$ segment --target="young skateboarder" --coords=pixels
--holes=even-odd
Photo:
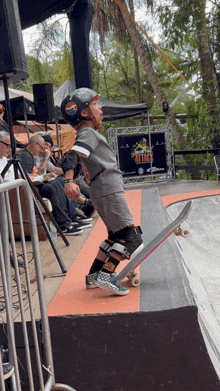
[[[79,156],[85,166],[88,173],[90,182],[91,200],[103,221],[108,231],[108,236],[105,241],[100,244],[98,253],[86,277],[86,288],[93,288],[99,287],[103,289],[111,291],[117,295],[127,295],[130,291],[121,285],[115,278],[115,270],[121,260],[130,259],[137,255],[143,247],[143,242],[141,236],[142,231],[140,227],[135,225],[133,217],[124,195],[123,182],[121,171],[117,167],[116,157],[107,142],[104,136],[99,133],[103,118],[103,114],[100,106],[98,102],[99,97],[97,93],[90,89],[86,88],[79,88],[65,98],[62,103],[61,110],[64,119],[77,130],[77,136],[76,141],[71,151],[66,154],[61,165],[65,175],[65,191],[67,196],[71,199],[76,199],[79,195],[79,190],[72,179],[76,176]]]

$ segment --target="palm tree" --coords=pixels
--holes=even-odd
[[[116,4],[114,0],[94,0],[95,12],[93,20],[93,29],[99,33],[101,47],[103,47],[105,37],[110,29],[114,28],[115,34],[119,41],[123,39],[127,31],[132,41],[152,87],[155,95],[161,107],[162,108],[166,98],[158,84],[157,79],[150,60],[147,54],[146,49],[139,32],[134,24],[130,19]],[[165,114],[165,115],[175,137],[180,149],[184,149],[184,142],[175,118],[170,109]],[[128,11],[125,0],[120,0],[120,2],[126,11]]]
[[[206,23],[205,4],[205,0],[193,0],[192,5],[194,13],[194,21],[196,29],[197,34],[199,55],[202,80],[203,88],[203,97],[205,102],[209,108],[212,119],[212,144],[213,148],[220,148],[220,141],[219,128],[220,122],[218,109],[217,104],[217,97],[219,94],[215,72],[213,64]]]

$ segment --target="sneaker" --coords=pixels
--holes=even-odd
[[[81,204],[81,209],[85,216],[90,217],[92,217],[93,213],[94,215],[95,210],[91,201],[90,200],[86,200],[86,201],[82,206]]]
[[[88,289],[92,289],[97,288],[97,285],[94,284],[94,280],[97,273],[98,272],[88,275],[84,276],[86,277],[86,288]]]
[[[121,285],[120,282],[115,279],[115,275],[103,272],[104,271],[99,271],[96,275],[94,279],[94,284],[98,286],[100,288],[106,290],[111,291],[117,295],[125,295],[129,294],[129,290]]]
[[[73,225],[74,225],[76,229],[80,230],[82,229],[91,228],[92,226],[92,224],[91,223],[87,223],[82,221],[75,220],[74,222],[73,220]]]
[[[83,230],[78,228],[78,227],[75,226],[75,224],[71,224],[68,228],[62,229],[63,234],[67,236],[76,235],[82,234],[83,232]]]
[[[3,374],[4,380],[8,379],[13,373],[14,371],[14,367],[9,363],[4,363],[2,364]]]
[[[94,280],[97,274],[97,272],[94,273],[89,275],[84,276],[86,277],[86,287],[87,289],[91,289],[98,288],[98,287],[94,282]],[[115,273],[111,274],[114,275],[115,278],[118,274],[116,271]]]
[[[83,222],[85,223],[90,222],[94,219],[92,217],[88,217],[83,214],[79,213],[78,214],[75,219],[76,222]]]

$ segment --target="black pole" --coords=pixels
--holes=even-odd
[[[4,75],[2,79],[3,79],[4,91],[5,95],[6,111],[7,115],[9,132],[11,144],[12,158],[15,158],[16,156],[16,145],[13,130],[13,121],[11,112],[11,108],[9,96],[8,87],[8,81],[6,77]],[[18,170],[16,162],[14,165],[15,179],[18,179]]]

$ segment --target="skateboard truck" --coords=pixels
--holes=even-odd
[[[138,278],[138,274],[133,270],[134,271],[130,271],[127,276],[127,277],[129,281],[130,283],[131,281],[132,286],[136,287],[140,285],[141,282],[139,276]]]
[[[181,228],[182,227],[178,226],[175,231],[174,234],[177,236],[181,236],[185,238],[189,237],[190,233],[189,230],[185,229],[181,229]]]

